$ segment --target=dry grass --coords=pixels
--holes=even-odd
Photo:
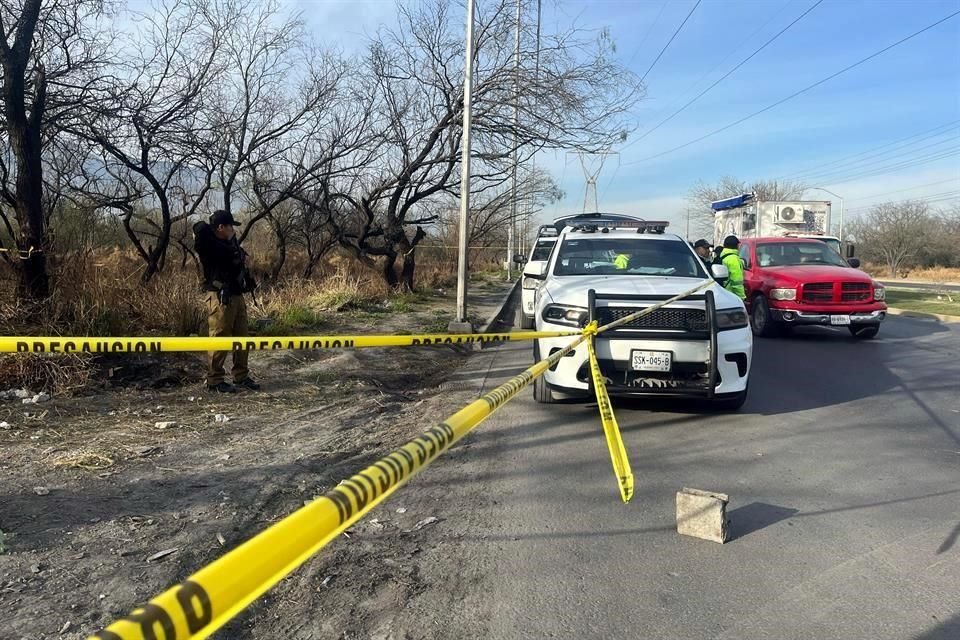
[[[171,263],[147,285],[141,282],[142,263],[133,252],[116,249],[84,251],[60,257],[51,263],[53,294],[41,308],[26,308],[15,301],[12,273],[0,273],[0,304],[0,335],[121,336],[165,335],[182,336],[204,334],[206,313],[194,263]],[[293,253],[288,260],[288,268],[279,281],[261,287],[257,292],[257,303],[249,306],[253,330],[259,334],[289,335],[320,330],[329,324],[334,314],[345,311],[403,312],[411,308],[411,294],[398,294],[388,289],[379,271],[349,257],[333,255],[316,267],[312,279],[303,278],[303,258]],[[63,394],[86,387],[91,382],[94,357],[81,355],[18,354],[0,358],[0,388],[25,388]],[[456,259],[454,253],[424,250],[417,263],[417,285],[425,289],[450,288],[456,284]],[[496,260],[491,256],[472,256],[472,272],[496,269]]]
[[[79,354],[51,355],[23,353],[5,354],[0,358],[0,389],[23,388],[33,391],[45,391],[57,394],[65,394],[85,388],[91,380],[93,371],[91,365],[93,357],[89,355]]]
[[[54,466],[77,469],[92,470],[101,470],[113,466],[114,460],[106,455],[90,452],[76,452],[58,457],[53,462]]]
[[[960,283],[960,268],[940,267],[919,267],[915,268],[906,268],[901,271],[900,278],[934,283]],[[889,271],[884,265],[867,264],[862,268],[873,277],[881,279],[890,279]]]

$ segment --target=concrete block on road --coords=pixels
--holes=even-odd
[[[470,334],[474,333],[472,324],[469,322],[450,322],[448,325],[448,332],[451,334]]]
[[[677,530],[680,534],[721,543],[725,542],[727,538],[727,525],[726,510],[729,499],[728,495],[687,488],[684,488],[676,494],[676,512]]]

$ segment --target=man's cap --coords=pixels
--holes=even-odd
[[[739,239],[733,235],[728,235],[724,240],[723,244],[724,248],[728,248],[733,249],[739,247],[740,243]]]
[[[704,247],[709,249],[713,246],[705,239],[699,239],[694,243],[693,247],[696,248]]]
[[[230,212],[223,210],[217,210],[210,216],[210,226],[217,227],[221,225],[242,226],[232,216]]]

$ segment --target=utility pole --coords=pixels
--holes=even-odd
[[[689,241],[690,235],[690,209],[689,206],[686,210],[686,234],[685,238]]]
[[[458,274],[456,319],[462,328],[467,321],[468,233],[468,219],[470,204],[471,113],[474,47],[474,0],[467,0],[466,34],[463,109],[461,177],[461,195],[458,244]]]
[[[507,258],[507,280],[512,279],[512,274],[515,233],[517,217],[517,207],[518,185],[517,181],[518,169],[518,138],[519,116],[519,76],[520,54],[521,24],[521,0],[516,0],[516,24],[514,62],[514,93],[513,116],[512,183],[511,212],[508,229]]]

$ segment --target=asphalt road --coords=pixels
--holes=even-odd
[[[757,342],[749,401],[740,414],[716,415],[686,406],[620,402],[615,406],[636,479],[636,494],[630,505],[621,504],[595,407],[590,404],[536,405],[529,392],[512,402],[403,490],[417,492],[439,518],[436,543],[422,558],[420,570],[429,587],[392,626],[398,637],[487,638],[868,639],[958,639],[960,630],[960,326],[891,317],[875,342],[854,342],[846,331],[814,328],[790,338]],[[679,536],[675,531],[675,492],[684,486],[729,493],[732,540],[724,545]],[[483,353],[462,376],[492,386],[531,362],[529,345],[516,343]]]
[[[890,288],[903,289],[926,291],[941,291],[960,292],[960,284],[939,284],[933,283],[897,280],[878,280],[882,284]]]

